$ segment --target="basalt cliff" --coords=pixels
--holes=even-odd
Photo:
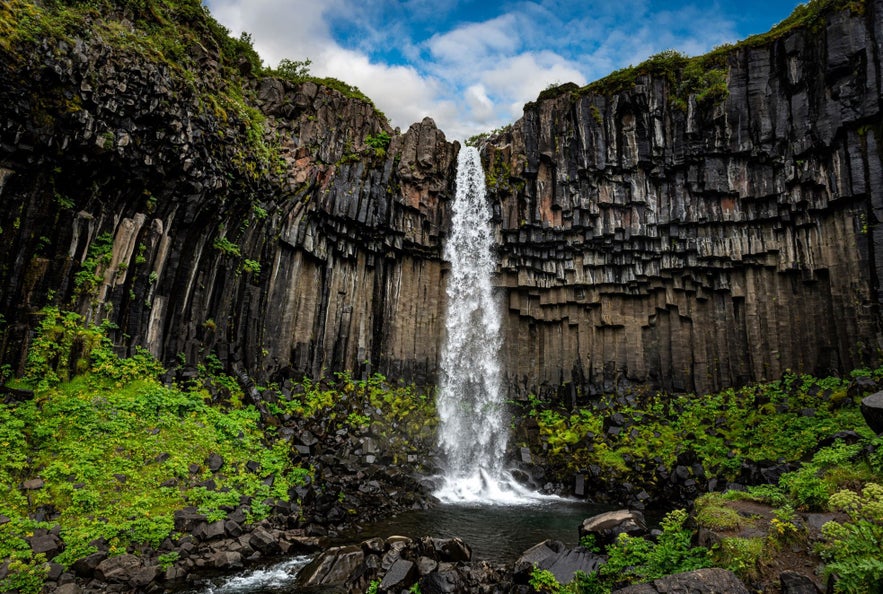
[[[293,79],[262,72],[247,42],[233,40],[195,3],[182,2],[174,15],[124,1],[113,14],[70,14],[16,0],[0,6],[0,349],[11,371],[19,371],[44,306],[69,307],[94,322],[110,321],[121,354],[142,346],[183,373],[212,354],[230,368],[263,381],[348,370],[431,384],[437,378],[446,304],[444,254],[459,146],[427,119],[400,133],[369,102],[338,81]],[[780,376],[787,369],[803,372],[844,372],[877,360],[881,343],[880,286],[883,233],[883,117],[883,1],[829,2],[817,13],[697,61],[669,53],[582,89],[570,84],[544,92],[513,125],[481,142],[500,249],[498,283],[504,318],[503,364],[511,396],[549,392],[573,400],[631,383],[698,392]],[[163,32],[173,19],[184,32],[171,41]]]

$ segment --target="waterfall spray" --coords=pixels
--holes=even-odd
[[[498,354],[500,346],[500,312],[494,296],[492,279],[496,266],[491,215],[485,192],[485,180],[478,152],[474,147],[464,147],[459,154],[451,234],[446,245],[445,256],[451,265],[447,286],[446,336],[441,356],[441,377],[437,402],[440,421],[439,444],[446,459],[444,485],[435,493],[442,501],[453,502],[513,503],[522,500],[527,492],[516,484],[503,467],[508,431],[501,386],[501,375]]]

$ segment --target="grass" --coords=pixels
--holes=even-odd
[[[27,402],[0,404],[0,512],[11,520],[0,527],[0,559],[14,560],[12,575],[0,583],[0,591],[30,585],[43,570],[45,559],[31,554],[26,538],[36,530],[58,526],[66,548],[54,561],[66,565],[96,550],[91,543],[98,537],[107,542],[111,553],[122,553],[138,544],[155,548],[173,533],[173,512],[191,504],[217,520],[245,497],[252,502],[248,510],[251,520],[259,520],[268,513],[267,500],[289,500],[289,487],[303,483],[312,471],[291,461],[290,444],[262,426],[259,412],[252,406],[215,406],[205,384],[199,382],[188,388],[162,385],[156,375],[163,369],[143,350],[125,359],[116,357],[103,329],[81,325],[77,315],[49,308],[30,354],[26,378],[44,378],[39,382],[20,380],[16,386],[34,388],[36,397]],[[225,460],[219,473],[211,473],[205,461],[213,452]],[[20,488],[25,480],[42,478],[43,488],[27,491]],[[212,478],[217,488],[210,491],[198,484]],[[258,462],[259,470],[252,473],[245,464],[250,461]],[[78,372],[69,379],[65,378],[68,368]],[[262,479],[273,476],[272,486]],[[84,353],[74,361],[74,352]],[[239,396],[228,401],[242,402]]]
[[[516,416],[535,418],[549,464],[566,476],[594,465],[622,480],[641,484],[643,470],[663,464],[671,467],[682,453],[694,454],[708,475],[734,480],[739,476],[744,462],[799,460],[811,454],[820,441],[841,430],[854,429],[866,437],[872,437],[857,407],[857,397],[848,396],[851,378],[816,378],[808,375],[788,374],[780,381],[731,389],[708,395],[646,393],[627,405],[613,397],[606,396],[571,411],[550,407],[535,397],[519,407]],[[616,412],[626,424],[619,434],[606,433]],[[882,369],[860,370],[855,373],[883,377]]]
[[[10,520],[0,525],[0,563],[8,559],[10,574],[0,582],[0,591],[39,592],[47,572],[46,556],[32,554],[27,538],[37,530],[59,529],[65,550],[52,560],[65,566],[95,551],[95,538],[106,542],[111,554],[154,549],[174,534],[174,511],[193,505],[214,522],[244,502],[249,523],[265,518],[275,501],[288,501],[293,487],[314,479],[311,467],[301,465],[288,440],[277,436],[277,423],[265,423],[256,406],[243,404],[244,396],[235,379],[225,374],[218,358],[210,354],[198,367],[200,377],[186,386],[165,385],[157,378],[165,369],[145,351],[139,349],[130,357],[118,358],[107,335],[112,327],[86,325],[78,314],[49,307],[41,312],[42,319],[29,353],[25,376],[10,383],[15,387],[34,390],[33,400],[0,404],[0,513]],[[331,430],[372,428],[373,432],[392,437],[400,432],[409,438],[389,438],[394,457],[412,452],[410,439],[430,436],[435,428],[433,400],[412,386],[390,384],[381,374],[359,381],[341,372],[331,381],[302,380],[287,399],[273,387],[264,389],[268,411],[283,422],[312,419]],[[206,462],[211,454],[220,455],[224,463],[218,472],[211,472]],[[42,489],[24,490],[24,481],[42,479]],[[215,486],[204,486],[210,478]]]

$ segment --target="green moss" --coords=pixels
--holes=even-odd
[[[695,516],[697,524],[702,527],[717,531],[735,530],[741,526],[742,520],[741,516],[733,509],[726,504],[727,500],[719,493],[709,493],[698,498],[695,502]]]

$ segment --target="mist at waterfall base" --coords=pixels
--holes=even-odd
[[[492,282],[496,267],[491,211],[486,198],[485,179],[478,151],[472,147],[465,147],[459,152],[455,196],[452,208],[451,232],[445,247],[445,257],[451,264],[446,289],[448,302],[445,324],[445,339],[441,354],[441,375],[437,400],[439,419],[439,446],[446,462],[441,486],[434,493],[443,503],[520,505],[543,498],[518,484],[504,468],[508,429],[501,384],[501,373],[498,355],[501,341],[501,317]]]

